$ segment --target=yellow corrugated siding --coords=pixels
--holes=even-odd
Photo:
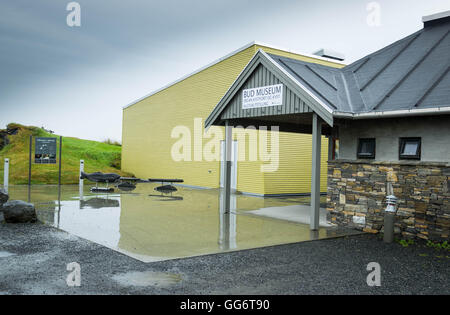
[[[279,132],[280,154],[279,166],[277,172],[264,173],[265,194],[282,194],[305,193],[309,193],[311,189],[312,138],[311,135]],[[328,153],[328,142],[326,138],[322,136],[322,141],[321,156],[322,160],[321,169],[321,191],[325,192],[327,188],[327,174],[326,169]]]
[[[249,135],[245,138],[244,142],[239,139],[238,134],[245,134],[244,130],[234,129],[233,134],[233,138],[238,141],[238,152],[242,152],[242,148],[246,147],[245,148],[245,161],[238,161],[238,167],[237,186],[237,190],[243,192],[248,192],[256,194],[265,194],[264,176],[260,169],[262,163],[259,159],[255,161],[251,161],[249,152],[251,148],[250,138],[253,134],[257,139],[259,131],[255,130],[250,130],[246,131]]]
[[[255,50],[253,46],[245,50],[179,82],[147,98],[124,110],[123,123],[123,149],[122,168],[140,177],[157,177],[168,178],[174,177],[183,178],[186,184],[207,187],[219,187],[220,162],[195,161],[189,162],[174,162],[171,157],[171,148],[176,139],[171,138],[172,129],[176,126],[185,125],[193,131],[194,117],[206,118],[254,54]]]
[[[122,169],[141,178],[159,177],[166,178],[183,178],[188,185],[217,188],[220,180],[220,162],[194,161],[175,162],[171,159],[171,146],[178,140],[171,138],[172,129],[177,126],[186,126],[191,130],[193,139],[194,127],[194,118],[206,118],[225,93],[260,46],[254,45],[159,92],[123,110]],[[261,161],[247,161],[238,163],[238,175],[237,190],[259,194],[296,193],[310,191],[311,156],[311,136],[298,134],[280,133],[280,169],[273,173],[260,173]],[[324,61],[268,48],[262,47],[267,52],[324,64]],[[322,166],[322,191],[326,191],[326,161]],[[324,140],[323,161],[327,159],[327,148]],[[194,159],[195,147],[191,155]],[[338,64],[327,63],[333,67]],[[208,141],[204,140],[203,145]]]

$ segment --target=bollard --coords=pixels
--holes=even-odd
[[[392,243],[394,239],[394,229],[396,210],[396,205],[397,199],[394,195],[390,195],[385,198],[387,199],[386,200],[387,206],[385,210],[384,223],[384,236],[383,238],[384,242],[388,243]]]
[[[80,160],[80,165],[79,182],[79,188],[80,196],[84,195],[83,194],[83,189],[84,181],[85,180],[81,179],[81,173],[84,172],[84,160]]]
[[[4,163],[4,189],[6,193],[8,193],[9,179],[9,159],[7,158],[5,158]]]

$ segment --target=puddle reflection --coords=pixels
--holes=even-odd
[[[145,262],[150,262],[268,246],[336,236],[344,232],[328,228],[321,228],[316,233],[310,234],[309,225],[287,220],[282,216],[272,218],[267,214],[281,212],[287,209],[291,212],[294,205],[309,205],[309,198],[301,197],[277,198],[263,198],[245,195],[233,195],[231,202],[231,213],[224,213],[221,207],[222,195],[219,190],[202,190],[183,187],[178,187],[178,191],[171,194],[155,194],[155,184],[140,185],[132,192],[121,192],[110,194],[92,194],[87,186],[82,192],[77,186],[62,186],[60,192],[57,186],[33,186],[29,195],[37,210],[39,219],[45,223],[118,251]],[[24,199],[29,194],[26,186],[10,186],[11,199]],[[259,210],[264,211],[262,215],[257,215]]]
[[[80,209],[84,209],[88,208],[92,209],[111,208],[116,208],[120,207],[120,203],[119,200],[113,199],[108,198],[108,196],[103,198],[98,197],[90,198],[86,200],[84,200],[80,199]]]

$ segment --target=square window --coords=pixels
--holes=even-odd
[[[375,151],[376,145],[375,138],[371,138],[369,139],[359,139],[358,144],[357,157],[360,158],[371,158],[371,159],[375,158]]]
[[[399,153],[399,159],[413,159],[420,160],[421,156],[421,138],[400,138]]]

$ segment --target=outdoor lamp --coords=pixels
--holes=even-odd
[[[384,239],[383,237],[384,242],[388,243],[392,243],[394,239],[394,228],[396,209],[397,199],[394,195],[390,195],[386,197],[386,203],[387,205],[385,210],[384,223]]]
[[[390,212],[395,213],[396,211],[397,198],[393,195],[390,195],[386,197],[386,202],[387,206],[385,210],[386,212]]]

